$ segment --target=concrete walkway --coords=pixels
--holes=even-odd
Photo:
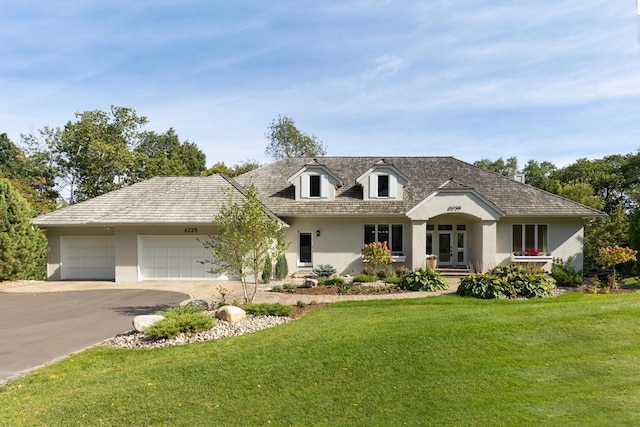
[[[202,299],[210,303],[221,301],[222,297],[221,292],[225,293],[225,301],[230,303],[234,301],[243,302],[244,298],[241,283],[237,281],[217,281],[213,280],[201,281],[161,281],[149,281],[125,283],[119,283],[103,281],[70,281],[58,282],[36,281],[0,282],[0,292],[21,293],[56,292],[91,290],[123,289],[137,289],[181,292],[189,295],[191,299]],[[299,301],[307,303],[314,301],[320,304],[344,301],[363,301],[368,300],[420,298],[444,294],[450,294],[455,293],[460,279],[447,279],[450,288],[444,291],[430,292],[415,292],[386,294],[334,295],[305,295],[280,292],[269,292],[270,286],[259,285],[254,302],[278,302],[289,305],[294,305]],[[250,288],[254,287],[250,283]]]

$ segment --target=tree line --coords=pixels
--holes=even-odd
[[[205,155],[195,142],[181,140],[173,128],[160,133],[144,129],[149,120],[131,108],[112,106],[109,111],[94,110],[75,113],[75,119],[60,127],[45,127],[35,132],[21,135],[20,143],[12,142],[6,134],[0,133],[0,205],[0,216],[5,219],[1,232],[7,236],[7,210],[11,199],[18,197],[25,200],[29,209],[19,208],[28,221],[31,217],[82,201],[155,176],[202,176],[220,173],[233,177],[261,166],[256,160],[247,160],[232,166],[219,161],[207,168]],[[605,212],[607,216],[586,221],[584,238],[585,266],[587,270],[595,268],[598,249],[604,246],[629,246],[636,249],[640,248],[640,153],[612,154],[601,159],[581,158],[561,169],[549,161],[538,162],[531,159],[521,168],[516,157],[478,160],[475,165],[506,176],[523,173],[527,184]],[[290,117],[280,116],[271,122],[265,135],[267,143],[265,153],[272,158],[326,155],[326,147],[318,137],[301,132]],[[0,279],[9,278],[0,270]]]

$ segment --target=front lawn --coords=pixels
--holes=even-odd
[[[250,335],[185,346],[148,350],[122,350],[104,347],[93,348],[0,388],[1,425],[457,425],[635,425],[640,419],[640,294],[614,295],[587,295],[575,293],[549,299],[522,301],[503,301],[445,296],[413,300],[389,300],[332,304],[315,310],[290,323]]]

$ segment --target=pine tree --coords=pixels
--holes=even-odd
[[[39,279],[43,279],[46,265],[46,238],[43,232],[32,225],[30,221],[32,216],[29,204],[11,184],[7,179],[0,179],[0,280]]]

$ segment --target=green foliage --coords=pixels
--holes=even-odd
[[[276,280],[282,280],[288,276],[288,265],[286,257],[284,254],[279,254],[276,259],[275,272],[275,276]]]
[[[15,190],[7,179],[0,178],[0,280],[25,279],[43,279],[45,275],[46,257],[46,238],[43,232],[31,224],[31,208],[25,199]]]
[[[525,298],[538,298],[551,296],[553,291],[556,287],[555,280],[548,274],[541,270],[537,271],[532,270],[516,265],[506,267],[496,267],[483,274],[474,274],[461,279],[457,292],[459,296],[471,296],[484,299],[501,299],[522,297]]]
[[[286,283],[282,285],[283,290],[285,290],[291,293],[295,292],[297,285],[292,283]]]
[[[219,213],[213,220],[217,233],[201,241],[203,245],[210,250],[212,258],[205,261],[213,265],[211,273],[220,273],[224,272],[236,274],[241,280],[245,302],[253,301],[257,290],[259,275],[262,271],[266,257],[283,253],[288,245],[281,224],[274,218],[265,212],[263,206],[259,200],[257,188],[252,184],[246,190],[243,198],[231,192],[227,193],[227,198]],[[253,289],[250,296],[246,279],[247,272],[253,276],[254,282]]]
[[[346,283],[342,283],[344,284],[339,285],[337,292],[338,295],[341,295],[346,294],[350,292],[352,288],[350,284]]]
[[[609,216],[596,218],[589,221],[585,224],[584,237],[584,260],[585,270],[590,270],[597,266],[596,260],[598,256],[598,249],[605,246],[629,246],[629,231],[630,227],[629,220],[620,204]]]
[[[590,207],[597,210],[603,209],[604,203],[599,198],[594,195],[594,189],[590,184],[582,182],[572,183],[563,185],[559,184],[557,191],[558,195]]]
[[[259,168],[261,164],[254,160],[247,160],[231,167],[227,166],[224,162],[219,162],[210,167],[204,174],[207,175],[213,175],[219,173],[223,174],[229,177],[235,177]]]
[[[336,270],[332,265],[328,264],[320,264],[320,265],[312,270],[313,274],[319,277],[330,277],[336,274]]]
[[[551,270],[551,275],[555,280],[558,287],[577,287],[583,284],[583,277],[581,273],[576,271],[572,261],[574,260],[570,256],[565,263],[561,258],[554,258]]]
[[[419,268],[402,276],[399,285],[398,285],[400,289],[414,291],[435,291],[448,289],[448,286],[444,277],[439,273],[433,270],[424,268]]]
[[[474,162],[474,165],[481,168],[500,174],[504,176],[511,176],[518,172],[518,162],[517,157],[509,157],[506,161],[501,157],[495,161],[492,161],[488,159],[483,159]]]
[[[377,281],[377,277],[375,275],[371,275],[365,274],[364,273],[354,277],[353,280],[354,283],[369,283]]]
[[[180,306],[156,313],[164,316],[165,318],[155,323],[144,331],[145,335],[155,339],[171,339],[181,333],[194,333],[210,329],[214,326],[215,322],[213,318],[200,307],[192,306]]]
[[[272,293],[273,292],[283,292],[284,289],[282,285],[276,285],[271,288]]]
[[[269,143],[265,151],[266,154],[276,160],[293,157],[314,157],[326,155],[326,148],[322,142],[314,135],[310,136],[298,130],[293,120],[285,116],[279,116],[277,120],[273,120],[266,135]]]
[[[399,285],[402,281],[402,277],[393,276],[391,277],[386,277],[384,280],[385,283],[390,284]]]
[[[273,263],[271,257],[267,254],[265,258],[264,265],[262,273],[262,279],[264,283],[269,283],[273,275]]]
[[[244,305],[242,307],[247,314],[260,315],[285,316],[290,316],[294,314],[294,310],[292,306],[286,305],[279,303],[268,303],[247,303]]]
[[[140,133],[140,141],[133,151],[134,157],[134,164],[129,182],[141,181],[156,176],[199,176],[206,170],[206,156],[195,144],[187,141],[181,143],[174,129],[170,129],[161,135],[152,131]]]
[[[338,286],[339,286],[345,283],[344,279],[340,277],[336,277],[324,278],[322,277],[318,279],[318,284],[321,285],[329,287]]]
[[[373,242],[366,245],[364,247],[362,250],[362,255],[368,262],[372,267],[374,272],[378,266],[387,266],[392,264],[393,260],[391,253],[386,241],[384,242]]]

